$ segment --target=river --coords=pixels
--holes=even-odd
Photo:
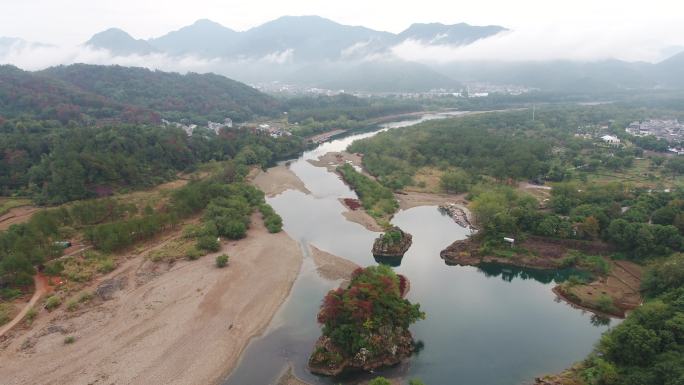
[[[413,235],[413,244],[395,270],[409,278],[412,287],[407,299],[420,303],[428,318],[412,326],[411,330],[421,349],[405,363],[378,373],[386,377],[400,378],[406,384],[410,378],[419,378],[428,385],[518,385],[532,382],[535,376],[560,371],[586,356],[609,325],[592,322],[591,315],[557,300],[551,290],[555,282],[564,280],[568,272],[561,271],[543,272],[492,265],[479,268],[445,265],[438,253],[455,240],[465,238],[469,232],[432,206],[424,206],[398,212],[391,221]],[[419,119],[383,124],[379,130],[351,136],[324,143],[292,162],[290,168],[305,184],[310,194],[290,190],[267,200],[283,218],[285,232],[300,242],[305,257],[300,273],[287,300],[282,306],[263,335],[252,340],[224,385],[272,385],[289,365],[296,376],[312,384],[356,383],[361,377],[332,380],[310,374],[305,366],[320,330],[315,317],[325,292],[340,285],[319,276],[308,249],[309,244],[364,266],[376,264],[370,252],[373,240],[379,235],[345,219],[342,214],[345,210],[338,198],[357,196],[335,174],[306,162],[328,152],[344,150],[352,141],[374,135],[380,131],[413,125],[427,120],[445,118],[448,114],[429,114]]]

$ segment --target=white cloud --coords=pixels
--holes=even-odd
[[[292,61],[294,54],[294,49],[288,48],[287,50],[279,51],[268,54],[261,58],[261,60],[267,62],[277,64],[284,64]]]
[[[157,53],[145,55],[113,56],[109,51],[85,46],[72,46],[68,47],[46,46],[16,43],[0,53],[0,64],[11,64],[26,70],[39,70],[58,65],[78,63],[93,64],[116,64],[124,66],[133,66],[185,73],[190,71],[195,72],[208,72],[216,68],[220,62],[218,59],[205,59],[192,56],[174,57]]]
[[[643,61],[654,62],[662,60],[667,47],[676,45],[683,40],[679,35],[673,34],[667,25],[656,26],[632,26],[625,28],[603,24],[593,24],[579,29],[564,25],[555,25],[521,28],[517,30],[501,33],[492,37],[479,40],[467,46],[429,45],[413,40],[407,40],[393,47],[392,53],[401,59],[430,63],[440,63],[458,61],[500,60],[507,61],[527,61],[560,60],[592,61],[610,59],[619,59],[629,61]]]

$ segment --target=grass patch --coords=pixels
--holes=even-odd
[[[0,198],[0,215],[4,215],[12,209],[18,207],[30,205],[31,201],[27,199],[19,198]]]
[[[79,305],[79,302],[77,298],[72,298],[66,302],[66,310],[70,312],[76,311]]]
[[[5,303],[0,303],[0,325],[4,325],[12,319],[13,305]]]
[[[31,325],[37,316],[38,314],[38,310],[34,308],[32,308],[27,311],[25,318],[27,325]]]
[[[57,262],[58,266],[47,268],[46,266],[46,271],[50,270],[49,274],[54,272],[62,275],[68,280],[76,282],[89,282],[96,274],[105,274],[113,271],[116,267],[116,262],[112,256],[93,251],[86,251],[83,256],[75,256],[64,258]]]
[[[73,336],[67,336],[66,338],[65,336],[64,343],[67,344],[71,344],[75,342],[76,340],[77,339]]]
[[[187,258],[191,260],[195,260],[207,253],[198,248],[194,239],[190,237],[182,237],[184,238],[175,239],[168,242],[163,246],[150,252],[147,257],[154,262],[168,261],[172,261],[184,258]]]
[[[355,190],[366,212],[378,221],[389,218],[397,211],[399,206],[392,191],[378,182],[358,172],[348,163],[338,167],[337,170],[342,176],[345,181]]]

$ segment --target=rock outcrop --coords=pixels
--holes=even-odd
[[[372,253],[376,258],[402,258],[411,245],[412,243],[412,235],[404,232],[398,227],[393,227],[375,240],[372,249]]]
[[[353,357],[347,357],[327,336],[321,336],[316,343],[313,353],[309,360],[308,366],[312,373],[329,376],[337,376],[345,372],[364,371],[369,372],[380,368],[397,365],[410,356],[415,351],[415,345],[411,334],[407,329],[386,327],[380,329],[379,333],[370,337],[377,341],[381,341],[377,345],[385,347],[382,351],[374,352],[364,348],[360,349]]]

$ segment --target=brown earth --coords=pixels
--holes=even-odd
[[[641,280],[642,268],[638,265],[625,261],[614,261],[604,256],[611,268],[608,274],[598,276],[594,281],[586,284],[569,285],[564,283],[554,287],[553,291],[563,300],[576,307],[599,314],[606,314],[624,317],[628,311],[641,305],[642,299],[639,291]],[[607,255],[610,251],[610,247],[602,242],[590,242],[571,240],[562,240],[537,237],[531,237],[517,246],[528,251],[524,253],[516,253],[511,256],[482,255],[477,242],[470,239],[456,241],[439,254],[450,265],[469,265],[476,266],[483,263],[494,263],[534,269],[556,269],[562,266],[564,258],[568,256],[571,250],[579,250],[588,254],[597,255]],[[606,296],[613,300],[613,309],[606,309],[599,305],[599,300],[602,296]]]
[[[264,192],[267,196],[271,197],[279,194],[287,190],[293,189],[307,194],[311,194],[305,186],[303,182],[284,164],[269,168],[266,172],[258,170],[251,180],[252,184]]]
[[[32,216],[41,209],[33,206],[22,206],[20,207],[16,207],[11,209],[6,213],[0,216],[0,231],[6,230],[11,226],[15,224],[19,224],[27,222]]]
[[[247,238],[224,245],[219,253],[227,253],[231,257],[228,267],[221,269],[215,267],[214,254],[192,261],[181,261],[174,264],[155,264],[146,259],[144,253],[132,255],[113,272],[94,283],[90,289],[98,294],[90,307],[71,312],[59,309],[49,313],[43,310],[30,330],[16,331],[14,336],[0,346],[0,375],[3,384],[87,384],[100,383],[115,384],[216,384],[233,368],[250,339],[263,331],[278,308],[287,296],[300,268],[302,257],[299,245],[284,233],[269,234],[255,213]],[[65,344],[65,336],[75,336],[75,343]]]
[[[357,209],[352,209],[346,205],[343,198],[339,198],[340,202],[344,205],[347,210],[342,213],[345,218],[350,221],[364,226],[368,230],[374,232],[383,232],[384,228],[371,216],[367,212],[361,208]]]
[[[642,302],[640,291],[642,268],[634,263],[625,261],[611,261],[611,270],[607,276],[600,277],[593,282],[583,285],[576,285],[570,286],[561,284],[554,288],[554,292],[562,299],[574,306],[597,313],[604,313],[615,316],[624,317],[628,311],[640,306]],[[613,299],[613,309],[604,309],[599,304],[599,300],[603,295]]]

